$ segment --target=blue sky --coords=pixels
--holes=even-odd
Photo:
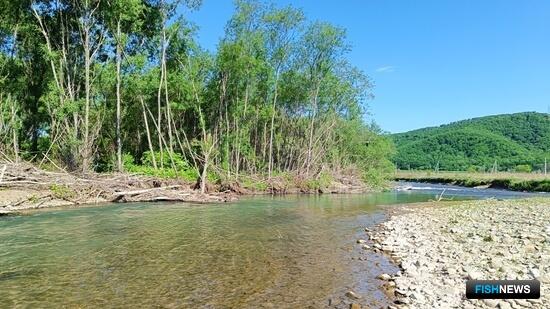
[[[350,61],[369,75],[375,82],[374,99],[369,102],[371,115],[366,120],[374,120],[387,132],[400,132],[485,115],[526,111],[546,112],[550,103],[550,1],[544,0],[514,1],[508,0],[418,0],[412,1],[370,0],[322,1],[281,1],[272,1],[278,5],[292,4],[303,9],[309,20],[324,20],[347,29],[348,40],[354,48],[349,55]],[[233,12],[232,0],[203,0],[203,4],[199,11],[185,14],[199,26],[198,40],[203,47],[214,50],[223,33],[226,22]]]

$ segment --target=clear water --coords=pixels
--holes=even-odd
[[[299,306],[325,307],[331,302],[346,306],[345,291],[353,289],[363,297],[362,302],[380,306],[388,301],[380,290],[376,274],[396,269],[384,256],[362,252],[355,243],[356,238],[364,235],[363,228],[382,221],[385,215],[381,205],[426,201],[434,198],[434,191],[419,192],[393,192],[363,195],[339,195],[264,197],[245,198],[233,203],[213,205],[167,204],[123,204],[78,208],[62,208],[31,212],[24,215],[0,218],[0,307],[45,308],[84,307],[243,308],[291,308]]]

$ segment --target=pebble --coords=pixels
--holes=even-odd
[[[475,271],[469,271],[467,274],[467,278],[471,280],[482,280],[484,276],[482,273],[474,270]]]
[[[527,303],[527,300],[521,299],[515,299],[515,301],[518,305],[523,306],[528,306],[530,305],[528,301]]]
[[[501,301],[500,303],[499,301],[498,308],[501,309],[512,309],[511,303],[510,305],[508,302]]]
[[[347,291],[345,295],[350,298],[355,299],[359,299],[362,297],[360,296],[353,291]]]
[[[378,279],[382,280],[387,281],[391,279],[391,276],[387,274],[379,274],[381,275],[377,276],[377,280]]]
[[[490,299],[484,299],[482,300],[484,304],[491,308],[496,308],[499,303],[498,300]]]
[[[532,268],[530,269],[530,273],[535,279],[539,279],[540,277],[540,271],[536,268]]]
[[[426,297],[420,293],[418,292],[413,292],[412,294],[411,292],[410,298],[417,301],[422,302]]]
[[[398,308],[408,304],[412,308],[476,308],[483,307],[507,309],[512,308],[545,308],[545,304],[550,303],[550,293],[544,293],[544,287],[539,300],[467,300],[464,295],[465,279],[482,279],[489,280],[537,278],[543,287],[550,286],[550,248],[550,199],[544,197],[535,199],[495,200],[473,201],[456,203],[448,207],[412,207],[401,213],[393,214],[389,221],[384,222],[381,227],[386,233],[372,232],[370,238],[378,241],[371,246],[376,250],[384,249],[402,267],[402,275],[393,277],[385,273],[377,278],[394,283],[398,298],[397,303],[391,306]]]
[[[394,288],[396,285],[397,284],[393,281],[388,281],[386,284],[387,287]]]

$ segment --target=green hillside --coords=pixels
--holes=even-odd
[[[473,170],[484,171],[491,170],[496,161],[499,170],[515,170],[526,171],[530,169],[537,170],[543,169],[545,157],[550,161],[550,119],[547,114],[532,112],[490,116],[471,119],[440,126],[421,129],[392,135],[397,151],[394,161],[399,169],[425,169],[456,170]]]

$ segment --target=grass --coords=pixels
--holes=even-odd
[[[541,192],[550,192],[550,176],[538,173],[497,172],[499,173],[464,172],[454,171],[456,172],[444,171],[440,172],[422,171],[397,171],[393,179],[400,180],[439,183],[452,184],[470,187],[486,186],[492,188],[498,188],[518,191]]]
[[[65,200],[74,198],[76,196],[76,192],[72,189],[69,186],[65,185],[52,184],[49,188],[55,198]]]
[[[260,192],[267,191],[269,187],[269,185],[265,180],[248,176],[241,176],[241,177],[240,181],[242,186],[247,189],[254,191],[258,191]]]

